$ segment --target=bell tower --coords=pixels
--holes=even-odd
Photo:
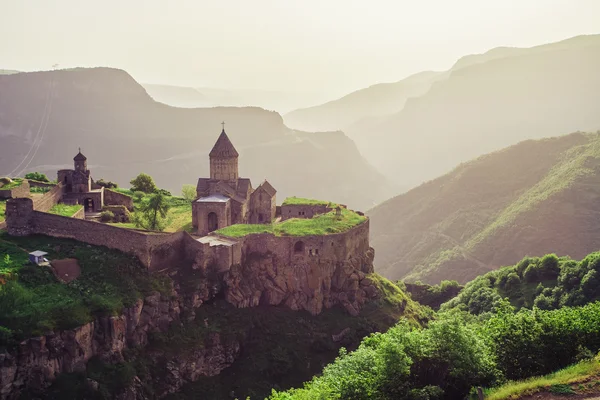
[[[223,124],[223,129],[214,146],[209,154],[210,162],[210,179],[214,180],[231,181],[237,181],[239,176],[238,171],[238,159],[239,155],[227,135],[224,129],[224,121]]]
[[[87,159],[81,152],[81,148],[79,148],[79,152],[78,153],[74,158],[74,170],[83,172],[87,171]]]

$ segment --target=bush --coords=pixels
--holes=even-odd
[[[193,201],[196,197],[196,190],[195,186],[190,184],[187,184],[182,186],[182,197],[188,201]]]
[[[31,173],[27,173],[25,176],[26,179],[38,181],[43,182],[49,182],[49,180],[45,174],[38,172],[29,172]]]
[[[109,222],[113,221],[115,216],[113,212],[106,210],[108,211],[103,211],[100,215],[100,220],[103,222]]]

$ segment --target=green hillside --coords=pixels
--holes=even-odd
[[[596,222],[600,217],[600,134],[576,133],[555,138],[524,142],[460,165],[451,172],[384,203],[370,211],[372,244],[376,251],[376,270],[391,279],[422,280],[429,283],[435,283],[445,280],[456,280],[463,283],[500,266],[514,264],[525,256],[539,256],[554,252],[559,255],[579,259],[600,248],[600,227]]]

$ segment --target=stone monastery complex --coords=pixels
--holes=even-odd
[[[212,279],[218,275],[218,282],[207,286],[205,295],[198,298],[199,304],[215,295],[208,287],[221,287],[227,301],[238,307],[257,306],[261,304],[284,305],[292,309],[304,309],[315,315],[337,303],[355,315],[367,298],[377,297],[376,283],[368,275],[373,272],[373,250],[369,244],[369,220],[362,213],[349,210],[344,206],[315,201],[286,201],[280,206],[276,206],[276,189],[266,180],[254,189],[249,178],[240,178],[238,167],[238,153],[223,129],[210,153],[210,177],[198,179],[190,218],[194,232],[150,232],[111,225],[85,219],[86,214],[97,213],[102,210],[134,210],[133,199],[129,196],[97,185],[92,178],[85,156],[79,151],[75,157],[73,170],[58,170],[57,185],[52,185],[47,193],[33,198],[29,195],[29,187],[40,183],[24,181],[20,189],[0,194],[10,198],[6,204],[6,229],[10,235],[21,236],[36,234],[75,239],[81,242],[113,248],[136,256],[149,271],[176,274],[189,267]],[[83,205],[82,209],[70,218],[47,212],[58,203]],[[249,229],[241,235],[226,235],[227,230],[238,224],[247,224]],[[296,229],[317,226],[322,230]],[[333,229],[327,224],[338,225]]]

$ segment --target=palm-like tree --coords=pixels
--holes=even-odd
[[[156,230],[160,227],[161,223],[161,219],[166,218],[170,206],[168,202],[166,197],[161,193],[154,193],[149,197],[148,201],[143,203],[140,207],[140,210],[144,215],[147,222],[147,229],[152,230]]]

